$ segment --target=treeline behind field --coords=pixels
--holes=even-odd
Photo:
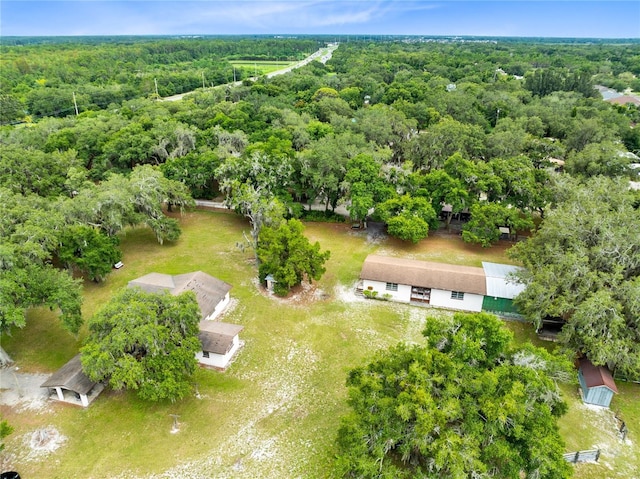
[[[163,37],[154,40],[142,37],[85,41],[78,39],[72,42],[34,43],[3,42],[0,64],[0,123],[5,124],[21,120],[27,115],[36,118],[48,116],[65,116],[75,112],[74,97],[79,111],[99,110],[132,98],[153,96],[157,92],[162,97],[182,93],[206,86],[220,85],[234,80],[234,69],[229,59],[297,61],[317,50],[323,43],[314,39],[286,40],[255,38],[218,39],[208,38],[170,39]],[[241,80],[253,74],[253,69],[237,68],[235,78]]]
[[[35,119],[47,116],[65,116],[75,112],[74,98],[80,112],[105,108],[133,98],[154,96],[156,92],[163,97],[194,90],[201,87],[223,84],[234,80],[234,69],[228,60],[249,60],[296,61],[336,38],[308,36],[287,39],[257,36],[253,37],[194,37],[190,38],[146,37],[28,37],[12,37],[1,39],[2,57],[0,61],[0,125],[20,121],[27,115]],[[633,76],[640,66],[636,43],[613,44],[597,42],[593,45],[557,40],[547,43],[538,39],[502,39],[498,40],[470,39],[467,43],[453,42],[447,39],[412,37],[404,38],[366,36],[343,38],[343,45],[358,48],[369,45],[392,45],[397,54],[396,63],[406,63],[415,68],[420,67],[454,81],[482,71],[484,65],[498,66],[510,74],[521,75],[536,68],[569,68],[574,75],[588,75],[597,83],[619,89],[630,88],[640,90],[640,81]],[[253,68],[236,68],[235,79],[241,80],[253,74]],[[494,69],[490,68],[484,72],[492,76]]]

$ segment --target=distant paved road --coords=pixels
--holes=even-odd
[[[195,202],[197,207],[204,208],[229,209],[223,202],[219,201],[204,200],[196,199]],[[346,217],[350,217],[348,211],[344,205],[338,205],[334,211],[336,213]],[[324,203],[320,202],[316,202],[311,205],[311,210],[318,211],[325,211],[325,207]],[[302,205],[306,210],[310,207],[306,204]]]
[[[303,60],[293,65],[280,70],[274,71],[266,74],[267,79],[275,76],[291,72],[293,70],[304,66],[315,60],[325,64],[332,56],[333,51],[337,49],[339,45],[338,43],[331,43],[317,51]],[[182,100],[184,96],[194,92],[188,92],[163,98],[158,101],[177,101]],[[215,86],[214,88],[218,88],[226,86],[238,86],[242,85],[242,81],[237,81]],[[258,77],[250,77],[249,80],[256,81]]]

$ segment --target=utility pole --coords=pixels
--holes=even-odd
[[[78,116],[79,115],[77,103],[75,93],[76,92],[72,92],[76,116]]]
[[[233,81],[235,84],[236,80],[236,69],[234,65],[233,70]]]
[[[202,73],[202,79],[203,91],[205,88],[205,81],[204,70]]]

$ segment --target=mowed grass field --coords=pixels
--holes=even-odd
[[[239,60],[229,60],[229,63],[236,67],[245,69],[252,76],[259,76],[290,67],[300,62],[297,61],[292,62],[290,61],[261,61]]]
[[[289,298],[281,299],[267,295],[258,285],[251,251],[241,252],[235,245],[248,225],[243,218],[224,212],[197,211],[185,214],[181,220],[183,235],[175,244],[158,245],[149,229],[130,229],[122,237],[125,267],[112,273],[104,284],[86,283],[83,313],[87,319],[132,279],[153,271],[172,274],[201,270],[232,284],[232,304],[221,320],[244,325],[241,337],[245,344],[231,367],[223,373],[200,368],[195,379],[198,394],[175,403],[147,403],[126,392],[106,391],[87,409],[51,402],[44,411],[2,406],[2,416],[15,427],[0,463],[5,469],[14,468],[27,478],[329,478],[339,417],[347,412],[345,378],[350,368],[365,364],[377,351],[400,342],[420,342],[426,315],[452,314],[448,312],[356,298],[352,293],[365,256],[374,253],[479,266],[482,260],[508,263],[506,242],[488,250],[464,244],[457,236],[436,235],[413,246],[387,237],[370,237],[366,231],[353,231],[345,224],[306,223],[306,236],[332,252],[323,279],[311,287],[302,288]],[[83,329],[77,339],[62,330],[54,314],[44,309],[31,310],[27,327],[1,339],[23,372],[52,372],[73,357],[87,332]],[[630,432],[617,457],[604,456],[600,464],[578,467],[576,478],[631,478],[637,469],[640,387],[623,384],[613,406],[625,416]],[[603,427],[601,422],[582,421],[586,430],[574,427],[583,417],[578,401],[572,399],[570,414],[561,426],[570,448],[588,449]],[[25,441],[35,429],[53,425],[67,439],[58,450],[47,456],[34,457]],[[507,322],[519,342],[535,337],[530,326],[523,323]],[[173,415],[179,415],[179,432],[171,434]],[[568,396],[577,386],[569,385],[564,388]]]

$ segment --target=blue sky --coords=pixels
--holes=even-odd
[[[215,0],[184,1],[168,0],[161,1],[103,0],[65,1],[0,0],[0,34],[4,36],[19,35],[64,35],[241,34],[373,34],[452,35],[627,38],[640,38],[640,1],[554,1],[550,0],[528,1],[470,1],[458,0],[421,1],[409,0],[358,1],[312,0],[308,1],[288,0],[229,1]]]

